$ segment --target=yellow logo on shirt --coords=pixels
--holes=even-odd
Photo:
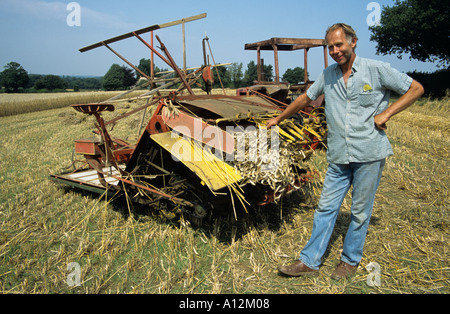
[[[364,84],[363,90],[364,88],[364,92],[372,91],[372,87],[370,85],[366,84],[365,86]]]

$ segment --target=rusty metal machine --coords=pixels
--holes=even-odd
[[[254,205],[265,205],[276,202],[289,193],[302,188],[312,175],[307,163],[309,157],[326,136],[326,123],[322,116],[302,112],[301,119],[288,119],[278,126],[269,130],[265,128],[266,121],[283,110],[275,101],[257,94],[233,96],[211,94],[211,66],[206,63],[189,73],[177,67],[168,50],[158,37],[164,57],[141,38],[140,34],[162,28],[158,25],[113,38],[80,50],[84,52],[104,45],[111,50],[110,43],[135,36],[172,67],[178,78],[158,87],[153,81],[154,77],[148,77],[150,89],[141,96],[148,100],[146,104],[121,115],[109,121],[104,120],[102,113],[115,110],[115,106],[107,101],[103,103],[72,105],[75,110],[94,117],[96,122],[95,138],[75,140],[75,153],[83,158],[72,170],[52,175],[51,179],[64,184],[102,194],[125,195],[132,202],[175,213],[181,213],[200,219],[205,217],[210,213],[228,211],[237,219],[237,207],[245,209]],[[123,118],[152,107],[152,113],[137,142],[132,144],[112,136],[108,127]],[[201,78],[205,83],[207,95],[195,95],[191,86]],[[174,83],[180,84],[177,90],[172,91],[168,96],[160,96],[159,91]],[[195,19],[182,19],[178,24]],[[187,89],[188,95],[180,94]],[[203,46],[205,52],[205,40]]]

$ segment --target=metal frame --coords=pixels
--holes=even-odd
[[[261,58],[261,50],[274,51],[275,71],[275,80],[274,84],[280,84],[280,80],[278,56],[278,51],[289,51],[304,50],[304,69],[305,71],[304,84],[309,83],[308,72],[308,52],[310,48],[319,47],[323,47],[325,68],[328,67],[328,58],[325,40],[321,39],[286,38],[271,38],[271,39],[253,43],[245,44],[245,50],[257,50],[257,56],[258,84],[274,83],[270,82],[263,82],[262,80],[263,62]]]
[[[185,23],[202,19],[207,17],[206,13],[201,14],[162,24],[157,24],[108,39],[99,42],[80,49],[78,50],[83,53],[104,46],[125,62],[144,77],[151,83],[148,85],[152,85],[154,77],[154,54],[155,54],[175,71],[187,90],[192,96],[193,92],[190,86],[186,80],[186,58],[185,35]],[[162,55],[154,48],[153,41],[153,31],[173,26],[179,25],[182,24],[183,38],[183,49],[184,73],[181,72],[168,51],[157,35],[156,36],[166,57]],[[135,37],[151,50],[151,75],[149,76],[144,73],[110,46],[110,44],[127,39],[133,37]],[[151,42],[149,43],[144,40],[140,35],[145,34],[146,33],[151,33]],[[179,82],[173,81],[171,85]]]

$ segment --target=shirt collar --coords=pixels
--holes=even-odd
[[[352,70],[355,72],[357,72],[359,70],[360,66],[360,58],[357,54],[356,56],[352,66]]]
[[[353,72],[357,72],[359,70],[360,66],[360,58],[357,54],[355,58],[355,59],[352,65],[352,68]],[[341,70],[338,64],[336,63],[335,71],[338,73],[341,73]]]

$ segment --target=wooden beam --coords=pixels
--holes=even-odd
[[[79,49],[81,53],[100,47],[105,45],[103,44],[109,44],[129,38],[134,36],[135,33],[139,35],[160,29],[169,27],[181,24],[187,22],[189,22],[204,18],[208,15],[204,13],[199,15],[198,15],[166,23],[157,25],[155,25],[140,29],[136,31],[128,33],[108,39],[86,47]]]
[[[277,45],[273,45],[274,54],[275,70],[275,83],[278,84],[280,83],[279,63],[278,56],[278,47]]]
[[[323,39],[316,39],[294,38],[271,38],[271,39],[258,42],[254,43],[245,44],[245,50],[257,50],[259,46],[260,50],[273,50],[273,46],[276,45],[279,51],[286,51],[302,49],[323,46],[327,45]]]

